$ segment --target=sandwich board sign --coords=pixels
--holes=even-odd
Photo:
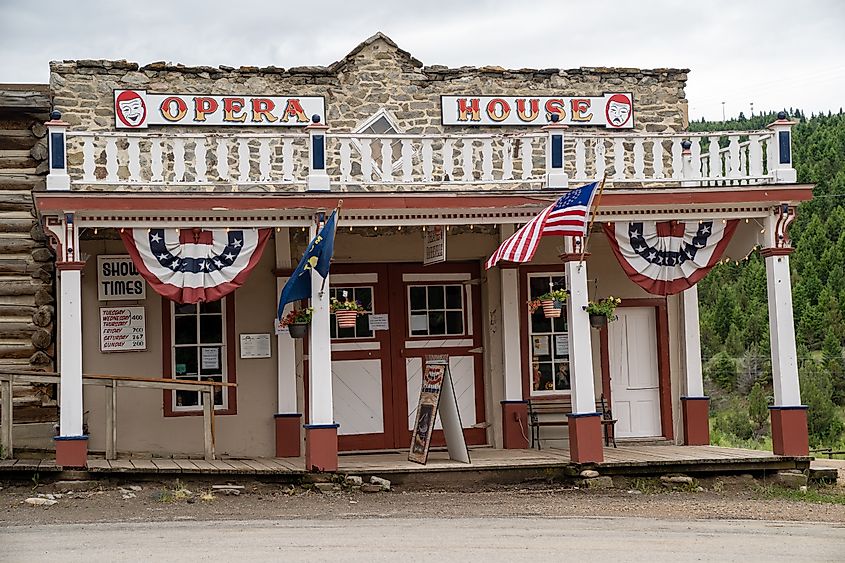
[[[437,415],[440,415],[450,459],[471,464],[469,453],[464,436],[455,392],[450,372],[448,356],[432,355],[425,357],[421,388],[416,420],[411,438],[411,443],[408,460],[414,462],[426,465],[431,440]]]

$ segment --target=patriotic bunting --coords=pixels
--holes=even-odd
[[[631,280],[650,293],[658,295],[672,295],[690,288],[707,274],[722,256],[738,224],[737,219],[725,222],[719,221],[688,222],[668,221],[662,222],[650,221],[623,223],[612,223],[603,227],[615,255],[623,269]]]
[[[121,237],[137,269],[157,293],[178,303],[192,303],[216,301],[242,285],[259,260],[272,229],[140,229],[121,229]]]

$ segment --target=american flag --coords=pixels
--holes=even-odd
[[[486,262],[487,270],[502,260],[521,263],[530,261],[535,253],[541,237],[548,235],[575,236],[585,236],[588,222],[588,214],[592,199],[599,182],[593,182],[570,191],[548,207],[508,238]]]

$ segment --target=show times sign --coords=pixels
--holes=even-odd
[[[97,257],[98,273],[98,300],[103,301],[128,300],[143,300],[146,296],[146,282],[136,268],[130,256],[126,255],[101,255]]]
[[[602,96],[595,97],[585,96],[556,96],[534,97],[510,96],[441,96],[442,125],[483,126],[523,126],[528,125],[543,126],[552,123],[552,114],[558,114],[560,124],[601,126],[612,129],[631,129],[634,125],[633,95],[629,93],[606,93]]]
[[[277,96],[180,94],[149,93],[144,90],[114,90],[115,127],[126,129],[136,129],[160,125],[203,126],[304,126],[311,122],[311,115],[318,115],[325,122],[324,98],[320,96],[295,96],[291,97]]]

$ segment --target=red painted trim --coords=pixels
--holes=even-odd
[[[225,313],[226,321],[226,339],[227,383],[237,384],[236,368],[235,299],[234,293],[226,297]],[[171,301],[163,297],[161,301],[162,309],[162,377],[166,379],[173,379],[172,364],[172,330]],[[202,409],[187,411],[173,411],[173,390],[163,390],[164,417],[203,416]],[[228,409],[214,409],[214,415],[237,415],[237,387],[227,387]]]
[[[680,278],[672,281],[656,280],[641,274],[631,266],[623,255],[616,240],[615,233],[615,224],[603,225],[603,231],[608,240],[609,245],[619,264],[629,279],[653,295],[672,295],[690,288],[707,275],[721,258],[730,242],[740,220],[731,220],[727,222],[724,236],[717,244],[706,266],[697,270],[687,278]]]
[[[607,408],[612,408],[612,394],[610,382],[609,348],[608,335],[608,327],[606,325],[599,330],[600,346],[600,350],[601,382],[602,392],[605,396]]]
[[[776,256],[787,256],[791,254],[795,250],[791,248],[764,248],[759,251],[760,255],[765,258]]]
[[[56,262],[56,269],[59,271],[63,271],[67,270],[74,271],[80,271],[84,269],[86,262],[82,261],[77,261],[73,262]]]
[[[70,195],[37,191],[34,196],[38,209],[43,213],[57,213],[74,208],[77,212],[90,210],[137,211],[209,211],[221,207],[233,211],[243,210],[316,209],[329,209],[337,206],[338,194],[269,194],[265,196],[243,196],[231,193],[217,194],[156,193],[141,196],[122,192],[81,192]],[[812,184],[788,184],[751,187],[672,189],[613,189],[604,194],[602,202],[605,207],[713,204],[780,203],[784,201],[798,202],[812,200]],[[473,206],[503,208],[545,204],[564,193],[551,190],[520,195],[492,192],[480,196],[478,192],[431,194],[409,194],[405,192],[386,192],[378,194],[343,194],[344,209],[465,209]]]

